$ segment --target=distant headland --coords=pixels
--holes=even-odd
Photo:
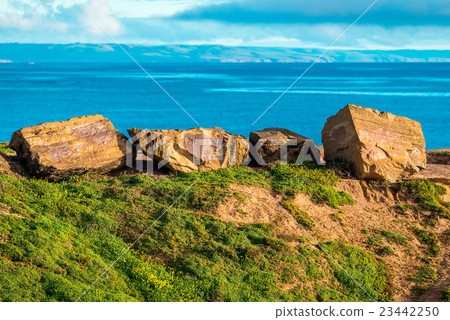
[[[143,63],[154,62],[222,62],[239,63],[244,62],[289,63],[314,62],[323,52],[323,48],[253,47],[226,46],[220,45],[166,45],[158,46],[136,45],[122,45],[134,58]],[[38,44],[4,43],[0,45],[0,61],[25,62],[33,61],[38,62],[129,62],[129,59],[116,44],[85,44],[81,43],[67,44]],[[450,62],[450,50],[414,50],[410,49],[394,50],[375,50],[331,49],[319,60],[323,62]]]

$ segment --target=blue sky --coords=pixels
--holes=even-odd
[[[110,33],[120,42],[131,44],[161,45],[166,44],[214,44],[244,46],[282,47],[327,47],[375,0],[183,0],[77,0]],[[450,0],[380,0],[338,44],[335,48],[380,49],[450,49]],[[106,43],[111,41],[97,25],[76,6],[73,0],[0,0],[0,42],[47,43]]]

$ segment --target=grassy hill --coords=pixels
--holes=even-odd
[[[81,297],[80,301],[333,301],[448,300],[449,284],[445,278],[450,236],[449,222],[450,212],[445,188],[426,181],[414,181],[397,184],[364,183],[344,177],[347,169],[342,165],[325,168],[311,166],[277,165],[269,169],[256,171],[244,167],[220,170],[215,172],[183,174],[157,177],[125,173],[108,176],[89,175],[69,178],[57,183],[22,177],[0,175],[0,301],[75,301],[123,252],[124,256]],[[127,252],[127,247],[154,223],[153,227]],[[402,271],[396,269],[402,260],[409,261],[411,266]],[[384,194],[392,200],[385,202],[376,197]],[[12,152],[4,145],[0,152]]]

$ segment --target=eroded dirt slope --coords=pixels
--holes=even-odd
[[[340,241],[366,249],[385,261],[391,271],[394,301],[440,301],[443,290],[450,286],[450,277],[449,273],[450,257],[445,235],[449,233],[450,220],[434,216],[429,212],[411,209],[399,210],[399,205],[406,208],[414,202],[401,189],[397,190],[389,186],[374,186],[369,183],[353,179],[344,179],[339,182],[336,188],[351,195],[357,204],[343,206],[338,209],[334,209],[327,205],[314,203],[309,195],[299,194],[295,197],[294,204],[301,210],[307,212],[316,225],[310,232],[298,224],[280,204],[283,196],[257,186],[233,185],[231,188],[233,195],[210,213],[225,221],[233,221],[239,223],[270,223],[277,226],[281,234],[292,235],[292,246],[298,245],[296,238],[303,236],[311,239],[311,245],[325,241]],[[417,227],[437,235],[440,240],[440,251],[436,256],[430,257],[427,246],[421,243],[413,232],[411,227]],[[423,266],[431,266],[436,272],[436,280],[413,281]],[[448,190],[443,201],[450,201],[450,187],[443,185]],[[429,225],[430,217],[437,221],[435,226]],[[396,238],[392,239],[392,233]]]

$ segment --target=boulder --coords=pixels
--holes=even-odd
[[[32,176],[45,177],[55,181],[72,175],[90,173],[106,173],[124,167],[126,162],[126,137],[115,129],[109,120],[100,115],[94,115],[73,118],[65,121],[46,123],[21,129],[14,133],[10,143],[11,148],[15,150],[20,161]]]
[[[340,159],[352,162],[355,174],[358,178],[397,181],[408,177],[426,167],[425,139],[419,122],[407,118],[376,110],[353,105],[348,105],[328,119],[322,131],[322,140],[324,148],[326,161],[331,161],[335,159]]]
[[[155,162],[173,171],[187,172],[216,170],[222,168],[241,165],[248,156],[248,142],[243,136],[233,135],[220,128],[197,128],[186,130],[146,130],[133,128],[128,130],[132,143],[137,146],[146,156],[150,156]]]
[[[296,162],[306,141],[312,141],[312,140],[289,130],[280,128],[267,128],[261,131],[250,132],[250,142],[253,146],[257,147],[257,151],[261,159],[267,164],[271,164],[283,160],[290,162]],[[320,152],[315,145],[311,146],[314,150],[317,157],[320,158]],[[284,156],[284,160],[282,156],[281,157],[282,147],[286,153]],[[257,159],[253,159],[254,161],[258,163]],[[307,152],[311,153],[311,149]],[[257,145],[259,141],[261,143]]]

